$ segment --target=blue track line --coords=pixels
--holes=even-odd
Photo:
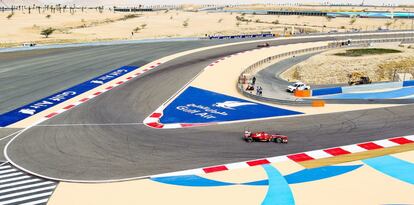
[[[414,164],[410,162],[405,161],[392,156],[381,156],[383,157],[379,157],[368,159],[362,160],[364,163],[382,173],[389,176],[394,178],[408,183],[414,185]]]
[[[291,190],[286,180],[276,168],[269,164],[263,166],[268,176],[269,181],[269,185],[267,193],[264,200],[263,199],[262,205],[294,205],[295,203],[293,195]]]

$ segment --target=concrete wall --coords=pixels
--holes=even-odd
[[[350,86],[338,87],[326,88],[316,89],[312,90],[312,92],[311,96],[331,95],[334,94],[347,93],[366,92],[379,90],[386,89],[398,89],[403,87],[414,86],[414,80],[410,80],[410,81],[397,82],[377,83],[370,84],[364,85]]]

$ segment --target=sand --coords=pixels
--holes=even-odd
[[[307,32],[326,32],[332,30],[344,31],[354,28],[364,30],[374,30],[388,22],[392,22],[391,29],[411,29],[411,20],[367,19],[358,19],[351,26],[349,18],[337,18],[329,20],[324,17],[298,16],[248,15],[242,16],[252,22],[240,22],[238,26],[236,16],[242,15],[234,13],[216,13],[181,11],[176,10],[138,13],[139,17],[122,20],[128,13],[119,12],[115,13],[106,9],[101,13],[95,10],[76,11],[73,15],[68,11],[60,13],[40,12],[32,10],[30,14],[26,11],[16,11],[10,19],[6,18],[11,12],[0,12],[0,26],[5,29],[0,30],[0,47],[7,47],[18,46],[25,42],[32,42],[44,44],[57,43],[84,42],[118,40],[140,39],[174,37],[202,37],[206,35],[227,35],[259,33],[263,31],[269,31],[275,33],[283,34],[291,31],[293,25],[295,32],[303,29]],[[57,29],[48,39],[40,35],[40,31],[49,27]],[[132,31],[138,27],[142,29],[132,35]],[[186,20],[189,26],[183,25]],[[45,17],[50,14],[50,18]],[[276,21],[280,23],[270,23]],[[142,28],[143,24],[147,25]]]
[[[365,73],[373,82],[392,81],[392,77],[391,73],[386,73],[381,77],[380,72],[379,65],[389,62],[395,61],[397,62],[403,59],[409,59],[413,57],[414,53],[414,49],[406,47],[399,47],[398,44],[377,44],[372,46],[372,48],[389,48],[404,51],[401,53],[374,55],[370,55],[358,57],[346,57],[333,55],[336,53],[343,53],[348,49],[353,49],[351,48],[334,49],[314,56],[294,66],[281,74],[281,78],[292,81],[302,81],[311,84],[342,84],[348,82],[348,74],[355,71],[360,71]]]

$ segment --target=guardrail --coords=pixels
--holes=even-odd
[[[251,82],[251,77],[260,70],[264,68],[263,64],[267,64],[275,60],[290,56],[312,52],[316,52],[330,49],[353,46],[367,46],[373,43],[402,42],[403,43],[414,42],[414,37],[401,37],[397,38],[396,37],[392,38],[371,39],[355,40],[351,40],[350,42],[347,40],[329,42],[327,46],[322,46],[292,51],[271,56],[263,59],[252,64],[243,70],[239,77],[237,88],[241,94],[254,99],[259,100],[273,102],[280,104],[310,105],[311,105],[312,101],[310,100],[303,100],[299,101],[279,99],[270,98],[256,95],[249,93],[244,90],[244,85]],[[356,102],[361,103],[362,101],[366,101],[372,103],[376,102],[380,103],[384,103],[384,100],[354,100],[349,102],[355,103]],[[404,84],[405,86],[409,86],[414,85],[414,82],[411,82]],[[395,103],[395,100],[389,100],[389,102]],[[330,101],[334,103],[338,101]],[[326,90],[330,92],[332,90]],[[333,90],[336,92],[339,90]]]
[[[344,41],[338,41],[329,43],[328,46],[323,46],[292,51],[268,57],[259,61],[247,67],[241,74],[241,75],[246,74],[253,74],[257,72],[255,69],[262,67],[263,64],[268,63],[273,60],[290,56],[307,53],[310,52],[314,52],[321,51],[329,49],[345,47],[354,46],[367,46],[373,43],[378,43],[397,42],[401,42],[405,43],[410,42],[414,42],[414,37],[410,37],[408,38],[403,38],[379,39],[357,40],[353,40],[352,39],[351,44],[345,44],[348,42]]]
[[[268,57],[257,62],[247,67],[241,74],[241,76],[245,76],[246,74],[251,75],[257,72],[259,71],[255,69],[261,68],[263,64],[269,63],[274,60],[290,56],[301,54],[309,52],[315,52],[328,49],[331,48],[337,48],[337,46],[333,45],[327,45],[329,46],[325,46],[310,48],[304,49],[283,53]]]

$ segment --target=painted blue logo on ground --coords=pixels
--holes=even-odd
[[[290,185],[291,184],[303,183],[316,181],[338,176],[351,172],[361,167],[363,165],[335,166],[328,166],[310,169],[305,169],[283,176],[278,169],[268,163],[267,165],[261,165],[265,169],[268,179],[251,182],[241,183],[236,183],[213,180],[195,175],[174,176],[149,178],[154,181],[166,184],[182,186],[201,187],[208,187],[229,186],[236,185],[259,186],[268,186],[267,193],[262,203],[263,204],[269,204],[274,205],[281,204],[286,205],[295,204],[295,202]]]
[[[189,87],[169,105],[164,110],[160,122],[164,124],[175,123],[207,123],[228,121],[232,121],[261,118],[282,116],[302,114],[302,113],[294,111],[251,102],[241,99],[213,92],[193,87]]]
[[[137,66],[124,66],[122,67],[104,74],[100,76],[67,89],[37,101],[29,104],[8,112],[0,115],[0,127],[4,127],[17,122],[38,113],[72,98],[97,87],[101,85],[124,75],[138,68]]]

